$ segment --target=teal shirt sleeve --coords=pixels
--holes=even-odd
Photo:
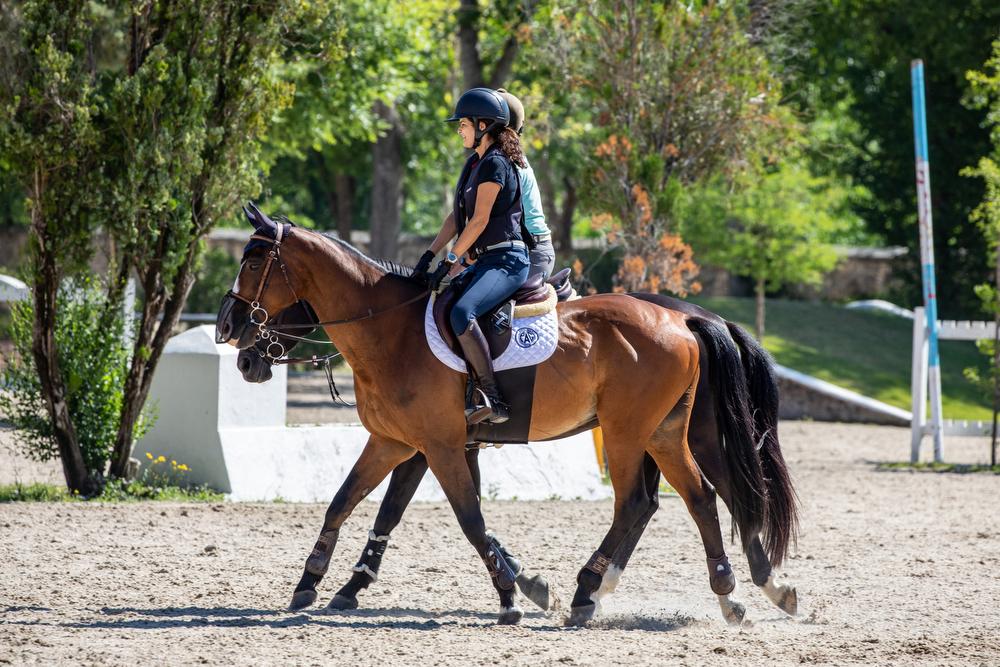
[[[529,163],[526,168],[517,168],[520,180],[523,213],[526,227],[531,234],[538,235],[549,233],[542,207],[541,196],[533,170]]]

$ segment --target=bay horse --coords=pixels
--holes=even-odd
[[[768,517],[769,489],[757,451],[755,418],[750,412],[744,364],[727,328],[712,319],[669,310],[647,300],[625,295],[597,295],[559,305],[559,344],[555,354],[537,368],[529,440],[552,439],[600,425],[604,430],[610,477],[615,493],[614,515],[609,532],[578,575],[569,623],[584,623],[593,616],[600,590],[615,578],[612,558],[622,550],[631,553],[650,515],[649,480],[659,470],[684,501],[701,534],[709,569],[709,583],[728,621],[741,620],[744,608],[731,597],[736,581],[725,553],[715,505],[716,491],[696,463],[688,443],[689,424],[702,366],[706,366],[730,485],[732,514],[746,552]],[[465,377],[437,362],[423,339],[423,311],[427,297],[413,282],[396,276],[349,246],[285,223],[274,223],[254,208],[248,215],[256,226],[232,291],[222,300],[216,338],[244,349],[255,344],[255,327],[263,327],[275,314],[301,300],[311,304],[329,336],[354,369],[359,416],[371,436],[361,456],[331,503],[322,529],[293,596],[292,608],[315,601],[317,584],[327,570],[341,526],[352,510],[390,471],[420,451],[440,483],[465,534],[485,563],[501,601],[500,623],[517,623],[523,614],[515,603],[514,573],[485,526],[473,477],[465,457],[467,431],[463,415]],[[787,524],[780,533],[787,537],[793,528]]]
[[[776,583],[772,568],[779,566],[788,541],[795,537],[784,530],[796,528],[795,497],[778,440],[778,396],[776,379],[769,356],[759,343],[737,325],[704,308],[676,298],[646,293],[631,293],[633,297],[650,301],[668,309],[713,320],[727,327],[740,351],[747,377],[750,405],[763,441],[759,451],[768,487],[768,511],[764,531],[768,544],[766,554],[760,535],[753,535],[746,553],[750,567],[752,580],[775,605],[791,616],[797,614],[797,593],[793,585]],[[426,458],[420,452],[394,469],[365,546],[349,580],[333,596],[327,607],[340,610],[358,608],[358,593],[376,581],[387,543],[428,469]],[[707,375],[700,375],[688,438],[695,460],[726,505],[731,506],[730,483],[715,418],[715,405]],[[271,379],[271,366],[280,361],[272,355],[271,341],[261,339],[252,347],[239,351],[237,364],[245,381],[256,384]],[[319,320],[304,301],[273,316],[275,323],[295,325],[293,337],[276,330],[283,352],[291,352],[302,337],[311,334]],[[516,584],[522,593],[543,610],[555,609],[561,603],[542,576],[528,574],[518,563]],[[595,596],[612,592],[647,523],[637,523],[628,540],[612,557],[609,580]],[[650,518],[658,508],[659,471],[650,457],[643,464],[649,467],[646,490],[649,507],[646,513]],[[469,448],[467,460],[480,498],[479,448]],[[387,269],[409,275],[412,269],[375,259]],[[771,561],[767,553],[775,554],[775,562]]]

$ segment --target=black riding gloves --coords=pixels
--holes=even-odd
[[[428,280],[428,272],[431,264],[436,254],[431,250],[427,250],[421,257],[413,270],[410,277],[418,282],[426,284]]]
[[[449,273],[454,263],[442,260],[434,272],[429,277],[428,282],[428,286],[431,291],[436,293],[439,292],[441,283],[443,280]]]

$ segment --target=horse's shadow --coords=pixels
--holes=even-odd
[[[328,610],[323,608],[305,612],[289,612],[282,610],[253,608],[188,606],[182,607],[148,608],[128,607],[105,607],[99,611],[104,616],[128,615],[128,618],[57,623],[60,627],[114,629],[148,629],[214,627],[243,627],[286,628],[313,625],[335,628],[389,628],[431,630],[450,625],[469,625],[469,619],[475,624],[490,625],[495,624],[496,614],[463,609],[435,611],[400,607],[359,609],[347,611]]]
[[[61,623],[41,620],[23,621],[8,619],[8,624],[41,625],[79,629],[162,629],[212,627],[227,628],[231,627],[290,628],[308,626],[322,626],[332,628],[376,629],[380,628],[434,630],[449,626],[494,626],[497,617],[495,613],[462,609],[432,611],[405,607],[371,608],[342,611],[321,608],[305,612],[288,612],[283,610],[254,608],[185,606],[156,608],[124,607],[104,607],[97,612],[106,618]],[[688,625],[694,620],[680,615],[665,617],[615,614],[593,620],[587,627],[598,630],[676,631]],[[549,618],[551,623],[530,628],[537,631],[554,631],[563,629],[562,616],[538,611],[525,613],[525,618]]]

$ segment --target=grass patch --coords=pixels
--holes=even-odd
[[[36,483],[25,485],[19,483],[8,485],[0,485],[0,502],[48,502],[69,501],[76,500],[66,488],[48,484]]]
[[[963,474],[972,473],[990,473],[1000,475],[1000,465],[992,466],[985,464],[970,464],[923,462],[914,463],[906,462],[877,463],[876,470],[883,471],[908,471]]]
[[[863,312],[829,304],[773,299],[767,299],[764,346],[774,357],[777,363],[906,410],[910,410],[910,388],[912,321],[878,312]],[[985,376],[988,370],[988,359],[978,352],[974,344],[966,341],[940,341],[944,417],[952,419],[985,420],[993,418],[989,400],[963,376],[963,368],[978,367]],[[712,297],[691,300],[753,331],[755,306],[752,298]]]
[[[26,485],[22,484],[0,485],[0,502],[75,502],[87,500],[101,502],[169,501],[182,502],[220,502],[224,500],[224,494],[206,487],[150,486],[137,481],[127,482],[120,480],[112,480],[106,484],[100,495],[88,499],[72,494],[64,487],[54,485],[37,483]]]

